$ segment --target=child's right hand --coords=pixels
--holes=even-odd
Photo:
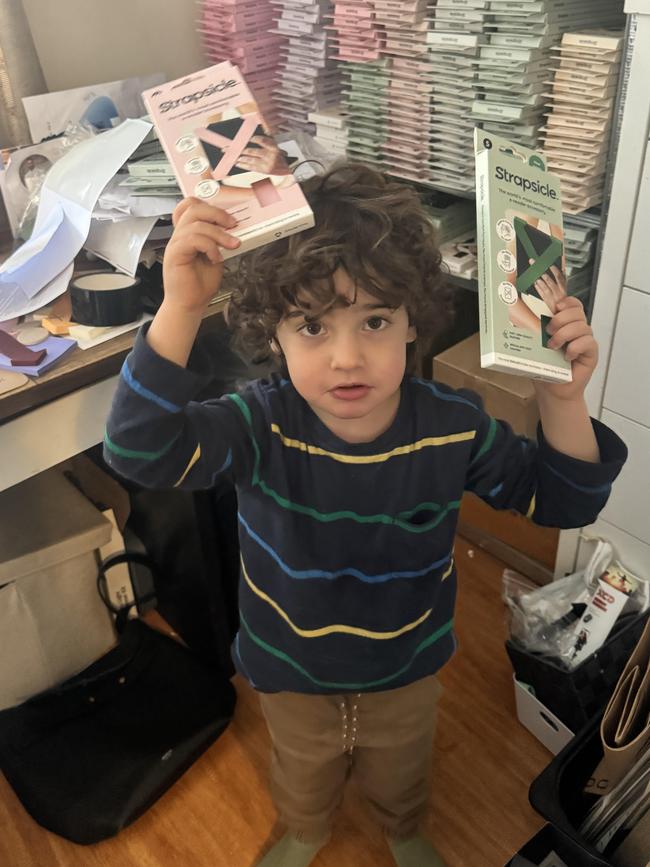
[[[194,198],[186,198],[176,208],[173,215],[174,232],[166,248],[163,263],[163,275],[165,303],[188,312],[202,312],[218,290],[223,276],[223,259],[220,248],[235,249],[240,245],[240,241],[226,230],[235,228],[237,222],[228,212]]]

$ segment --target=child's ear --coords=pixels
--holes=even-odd
[[[408,327],[406,343],[411,343],[415,341],[417,337],[417,331],[415,326],[412,325]]]
[[[281,353],[281,349],[279,345],[276,340],[273,338],[269,341],[269,345],[273,353],[280,355]]]

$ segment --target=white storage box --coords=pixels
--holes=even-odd
[[[77,673],[103,655],[116,642],[112,618],[98,595],[96,583],[98,561],[97,550],[110,541],[112,529],[110,522],[57,470],[50,470],[0,493],[0,634],[2,641],[0,660],[0,709],[13,706]]]
[[[515,697],[518,720],[552,753],[557,754],[574,737],[574,733],[569,729],[541,703],[525,685],[514,678]]]

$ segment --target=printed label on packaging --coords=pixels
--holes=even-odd
[[[183,193],[229,211],[239,222],[233,233],[242,240],[237,251],[221,250],[224,258],[240,254],[274,240],[314,226],[313,214],[281,151],[273,139],[253,97],[237,67],[227,61],[143,92],[143,98]]]
[[[481,367],[552,381],[571,382],[571,365],[560,351],[548,348],[547,327],[556,310],[557,302],[568,294],[563,262],[563,221],[559,179],[546,171],[544,156],[477,128],[474,134],[476,165],[477,223],[479,254],[479,278]]]

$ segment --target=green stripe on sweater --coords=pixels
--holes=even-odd
[[[112,441],[106,431],[104,437],[104,442],[108,450],[120,457],[124,458],[137,459],[148,461],[153,461],[158,459],[168,452],[178,438],[178,435],[176,436],[161,449],[155,452],[149,451],[141,451],[129,449],[118,445]]]
[[[380,524],[397,526],[409,532],[418,534],[432,530],[442,522],[449,512],[460,509],[460,501],[452,501],[444,505],[432,502],[422,503],[411,509],[394,516],[384,514],[362,515],[350,510],[343,510],[331,513],[321,512],[312,507],[292,502],[267,485],[259,476],[260,450],[253,432],[250,409],[238,394],[231,394],[226,396],[233,401],[240,410],[247,423],[254,452],[254,463],[252,484],[258,487],[278,504],[281,508],[303,514],[323,523],[328,523],[340,520],[350,520],[362,524]],[[432,520],[421,523],[413,523],[411,519],[418,513],[433,511],[438,513]]]
[[[474,463],[490,450],[494,442],[497,429],[497,423],[494,418],[490,417],[490,425],[485,439],[480,449],[471,463]]]

